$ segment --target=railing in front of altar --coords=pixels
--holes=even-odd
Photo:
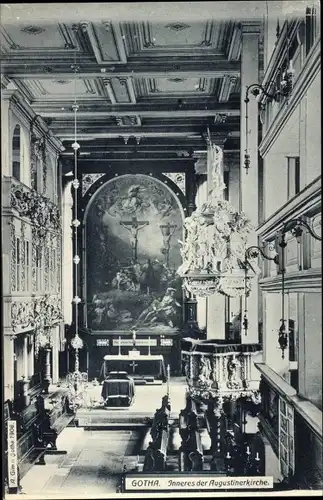
[[[259,387],[260,375],[254,364],[261,359],[262,355],[261,344],[226,344],[215,340],[209,341],[195,341],[190,339],[182,340],[182,353],[183,371],[187,379],[190,393],[198,396],[213,397],[220,395],[229,396],[235,399],[242,397],[255,395],[259,400]]]

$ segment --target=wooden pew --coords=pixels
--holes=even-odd
[[[45,454],[50,453],[67,453],[64,451],[58,451],[56,445],[56,440],[58,436],[74,417],[68,403],[67,391],[59,390],[56,394],[45,395],[41,375],[36,373],[28,382],[28,386],[26,391],[26,384],[21,384],[24,389],[24,393],[20,392],[16,401],[12,404],[14,417],[17,423],[17,450],[19,469],[21,478],[26,474],[33,464],[45,465]],[[30,403],[26,406],[22,406],[27,399]],[[56,401],[51,408],[50,401]]]
[[[37,421],[34,426],[34,428],[40,447],[45,449],[45,453],[67,453],[63,450],[61,451],[57,450],[56,441],[58,436],[64,429],[74,418],[74,414],[70,408],[67,394],[58,393],[51,396],[54,403],[53,408],[46,408],[45,405],[46,401],[41,397],[39,400],[39,416]]]
[[[153,421],[150,433],[153,440],[150,442],[146,451],[143,469],[144,472],[161,472],[166,470],[167,448],[168,450],[169,430],[170,402],[168,396],[164,396],[162,400],[162,404],[161,408],[156,410]]]
[[[180,413],[179,420],[179,431],[182,438],[182,443],[179,452],[179,456],[178,463],[180,471],[203,471],[203,449],[201,441],[201,437],[198,428],[198,417],[195,402],[189,397],[187,397],[185,410],[184,408]]]

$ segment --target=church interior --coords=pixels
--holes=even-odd
[[[222,477],[272,477],[274,490],[322,490],[321,162],[320,101],[321,95],[320,4],[309,2],[228,2],[1,4],[1,45],[2,317],[5,490],[7,494],[83,496],[129,493],[127,477],[207,475]]]

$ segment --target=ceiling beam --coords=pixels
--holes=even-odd
[[[187,57],[182,61],[171,62],[162,60],[158,64],[155,59],[144,64],[137,62],[132,62],[125,65],[107,66],[99,69],[96,65],[83,65],[77,75],[77,79],[105,77],[109,76],[114,77],[160,78],[178,77],[189,78],[199,78],[202,76],[206,78],[222,78],[229,75],[239,77],[240,73],[240,62],[232,61],[207,61],[203,62],[199,61],[190,61]],[[74,74],[71,69],[71,61],[65,62],[60,62],[59,71],[44,72],[38,60],[37,66],[28,68],[28,64],[21,60],[18,60],[15,65],[9,64],[4,61],[2,65],[2,71],[7,77],[17,79],[31,79],[46,80],[59,79],[74,78]]]
[[[213,116],[217,113],[225,114],[229,116],[240,116],[239,103],[225,103],[211,102],[204,105],[191,104],[188,102],[175,106],[168,103],[152,104],[135,104],[113,105],[106,104],[105,109],[100,111],[96,110],[92,107],[87,111],[82,110],[82,106],[79,102],[79,110],[77,114],[78,118],[99,118],[119,116],[128,116],[155,117],[202,117]],[[32,105],[33,109],[44,117],[49,117],[61,119],[66,118],[71,118],[74,116],[72,108],[50,110],[50,103],[45,102],[41,105]]]

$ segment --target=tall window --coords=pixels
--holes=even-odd
[[[293,157],[287,157],[287,198],[288,200],[292,198],[299,193],[300,189],[300,158],[297,156]]]
[[[16,289],[18,292],[21,288],[21,246],[21,242],[20,238],[16,238],[16,264],[16,276],[17,282]]]
[[[36,250],[36,285],[37,291],[41,290],[42,288],[42,278],[43,258],[43,253],[42,248],[38,246]]]
[[[51,249],[50,269],[50,289],[54,290],[52,291],[56,290],[56,266],[56,249]]]
[[[13,177],[20,181],[21,179],[21,129],[20,125],[16,125],[14,130],[12,142],[12,173]]]
[[[30,289],[30,271],[31,273],[30,264],[30,245],[29,241],[25,241],[25,252],[26,268],[25,272],[26,286],[26,291],[29,291]]]
[[[306,41],[305,39],[306,51],[306,55],[308,54],[314,44],[316,40],[320,30],[319,23],[319,16],[317,16],[316,7],[307,7],[306,10],[305,33]]]

